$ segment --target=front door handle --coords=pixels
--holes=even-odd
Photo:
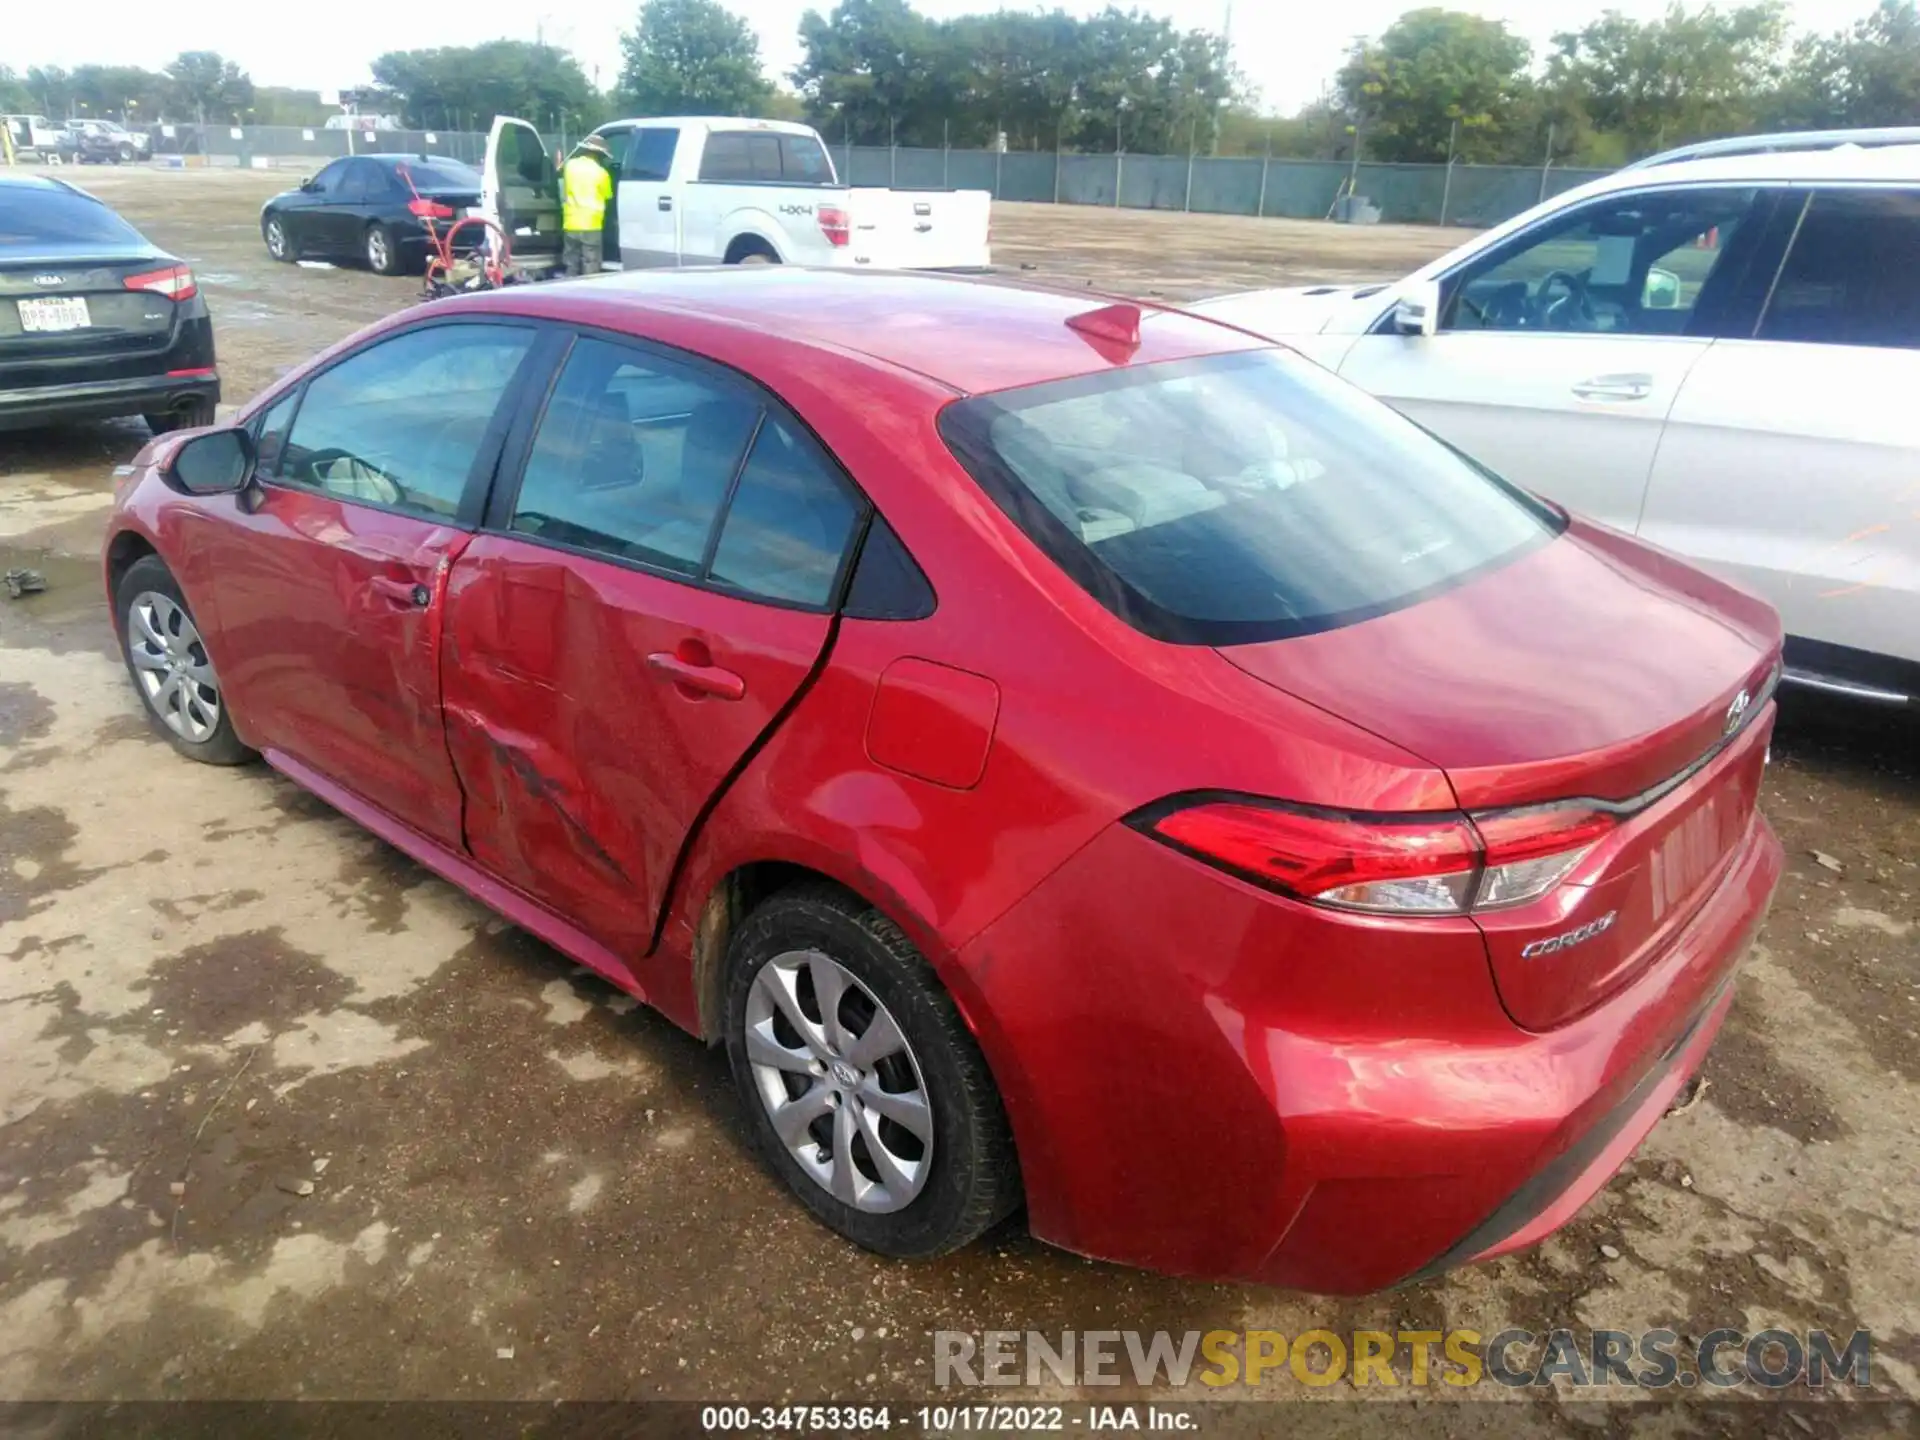
[[[1575,384],[1571,388],[1574,395],[1582,399],[1606,401],[1618,400],[1627,401],[1646,399],[1653,392],[1653,377],[1648,374],[1631,374],[1613,374],[1596,376]]]
[[[662,212],[670,212],[673,208],[673,201],[671,197],[663,195],[657,200],[657,209]]]
[[[743,699],[747,688],[742,677],[719,666],[709,663],[697,663],[670,652],[655,652],[647,656],[649,666],[684,690],[732,701]]]
[[[369,587],[373,592],[398,605],[416,608],[425,608],[431,603],[432,593],[427,585],[386,576],[376,575],[369,579]]]

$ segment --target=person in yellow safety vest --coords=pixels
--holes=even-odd
[[[575,276],[600,272],[602,257],[602,230],[605,213],[614,192],[610,169],[611,153],[602,138],[591,134],[578,145],[562,171],[563,268],[567,274]]]

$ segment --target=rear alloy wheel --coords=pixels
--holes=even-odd
[[[184,756],[210,764],[235,765],[253,759],[253,752],[237,738],[206,646],[174,577],[158,556],[148,555],[133,564],[118,584],[116,600],[124,659],[154,729]]]
[[[293,258],[293,252],[282,221],[277,215],[268,218],[263,228],[264,239],[271,258],[280,262],[290,262]]]
[[[760,1153],[818,1219],[861,1246],[896,1257],[927,1257],[965,1246],[1019,1204],[1020,1188],[1010,1132],[990,1072],[955,1006],[913,944],[880,912],[839,888],[820,883],[779,892],[745,918],[728,947],[727,1043],[731,1067]]]
[[[370,268],[377,274],[392,276],[400,273],[399,248],[390,229],[383,224],[376,223],[368,228],[365,240],[365,257]]]

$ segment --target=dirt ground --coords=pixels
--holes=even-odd
[[[133,423],[0,437],[0,565],[42,568],[48,592],[0,607],[0,1399],[323,1397],[905,1399],[928,1394],[933,1329],[1479,1329],[1550,1326],[1872,1330],[1878,1392],[1920,1397],[1920,750],[1910,726],[1831,706],[1789,702],[1776,742],[1764,806],[1785,839],[1791,868],[1694,1107],[1666,1119],[1611,1187],[1544,1248],[1380,1297],[1343,1303],[1255,1288],[1186,1283],[1089,1263],[1033,1242],[1015,1222],[964,1254],[926,1265],[885,1264],[818,1229],[751,1159],[722,1061],[262,768],[226,772],[185,763],[149,734],[116,657],[94,563],[112,468],[144,441]],[[417,281],[270,264],[257,234],[257,204],[285,178],[246,173],[87,173],[86,180],[196,270],[214,311],[229,399],[240,400],[293,362],[413,298]],[[1044,277],[1169,296],[1308,278],[1386,278],[1459,241],[1460,233],[1006,205],[995,212],[996,259]],[[1530,1423],[1566,1433],[1683,1434],[1726,1427],[1682,1406],[1621,1406],[1601,1420],[1550,1405]],[[1824,1403],[1764,1426],[1778,1434],[1897,1431],[1896,1410]],[[1350,1404],[1346,1432],[1397,1433],[1407,1412]],[[1427,1405],[1425,1420],[1470,1435],[1492,1407]],[[1409,1392],[1339,1388],[1314,1397],[1405,1401]]]

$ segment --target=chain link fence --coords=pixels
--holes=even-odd
[[[1347,186],[1376,207],[1382,222],[1487,226],[1511,217],[1547,198],[1607,173],[1603,170],[1454,164],[1450,166],[1176,155],[1094,154],[836,145],[830,148],[843,181],[851,185],[919,189],[984,189],[1001,200],[1306,219],[1327,218]],[[481,132],[176,125],[155,132],[155,155],[184,157],[180,163],[307,169],[351,153],[418,153],[440,155],[480,165],[487,139]]]

